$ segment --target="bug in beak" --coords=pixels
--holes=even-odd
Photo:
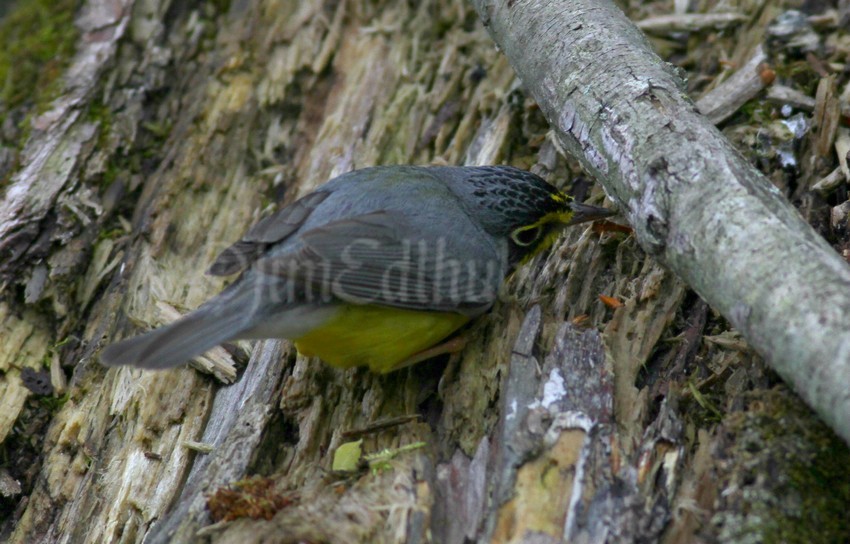
[[[570,219],[566,224],[567,226],[574,225],[608,217],[615,215],[615,211],[600,207],[575,202],[571,202],[569,206],[573,213],[572,217]]]

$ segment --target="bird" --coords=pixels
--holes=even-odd
[[[508,166],[421,166],[395,165],[364,168],[343,174],[256,223],[244,236],[217,256],[207,273],[217,276],[240,275],[220,293],[171,324],[105,347],[99,359],[107,367],[127,365],[149,370],[175,367],[222,343],[239,339],[289,339],[302,355],[316,356],[336,368],[366,367],[378,374],[393,371],[438,354],[453,333],[492,307],[505,280],[513,270],[553,244],[563,227],[612,216],[612,210],[580,203],[531,172]]]

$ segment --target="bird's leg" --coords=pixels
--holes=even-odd
[[[396,371],[443,354],[450,354],[454,357],[464,349],[469,339],[463,334],[455,336],[444,342],[415,354],[394,366],[391,371]]]

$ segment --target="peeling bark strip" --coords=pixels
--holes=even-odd
[[[612,2],[583,0],[567,3],[543,1],[509,2],[474,1],[477,11],[568,149],[599,180],[628,217],[643,248],[657,256],[743,332],[745,337],[845,441],[850,442],[850,393],[843,378],[850,374],[850,269],[765,178],[741,157],[715,128],[697,112],[680,87],[677,76],[651,50],[647,41]]]

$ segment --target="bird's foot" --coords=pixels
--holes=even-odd
[[[393,371],[401,369],[422,362],[440,355],[447,354],[454,356],[458,355],[466,346],[468,339],[463,335],[457,335],[446,341],[437,345],[417,353],[393,367]]]

